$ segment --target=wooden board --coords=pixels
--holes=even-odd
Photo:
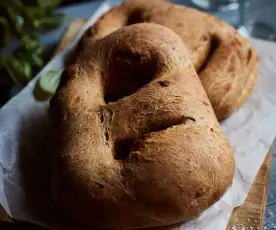
[[[263,164],[259,171],[251,188],[247,198],[242,206],[235,208],[232,214],[228,225],[226,230],[259,230],[263,229],[264,219],[265,214],[266,210],[266,206],[268,186],[270,178],[270,172],[272,163],[273,149],[272,146],[265,159]]]
[[[246,200],[242,206],[235,208],[232,214],[228,225],[226,230],[260,230],[263,228],[264,218],[266,207],[267,192],[269,181],[270,173],[272,158],[272,147],[258,173]],[[76,19],[71,22],[55,52],[56,53],[62,50],[76,35],[86,21],[85,19]],[[0,220],[7,220],[8,216],[0,205]]]
[[[57,46],[53,55],[54,56],[59,52],[63,50],[74,38],[80,30],[87,20],[88,19],[74,19],[69,25],[67,29],[63,35],[63,36],[60,41],[60,42]]]

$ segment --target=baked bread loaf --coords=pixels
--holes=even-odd
[[[124,26],[141,22],[149,22],[163,25],[171,29],[178,34],[185,44],[189,49],[191,59],[199,76],[216,114],[218,121],[226,118],[243,104],[251,93],[256,81],[259,61],[257,53],[251,46],[245,38],[238,34],[234,28],[213,16],[194,9],[158,0],[127,0],[125,3],[114,8],[97,21],[86,34],[83,40],[98,39]]]
[[[179,37],[168,28],[155,24],[142,23],[124,27],[97,41],[88,43],[78,55],[74,63],[67,67],[62,77],[60,86],[50,104],[50,116],[55,133],[55,148],[53,174],[53,193],[56,202],[74,219],[90,226],[107,229],[130,229],[163,226],[185,221],[199,214],[217,201],[231,185],[234,173],[234,155],[228,142],[219,125],[209,100],[202,86],[190,59],[188,50]]]

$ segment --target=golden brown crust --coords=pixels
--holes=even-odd
[[[53,183],[55,201],[75,219],[90,226],[108,229],[129,229],[169,225],[190,219],[209,207],[221,197],[232,182],[234,171],[234,156],[229,143],[221,131],[213,110],[189,57],[188,50],[178,36],[168,28],[159,25],[143,23],[122,28],[99,40],[87,44],[74,63],[66,69],[59,89],[51,101],[50,113],[52,121],[55,125],[57,146],[54,164]]]
[[[114,8],[97,21],[84,37],[83,42],[99,39],[112,32],[126,25],[142,22],[149,22],[163,25],[171,29],[178,34],[188,48],[191,56],[192,61],[200,78],[218,119],[221,120],[227,117],[241,106],[246,100],[251,93],[256,81],[259,61],[258,56],[254,48],[229,25],[213,16],[194,9],[158,0],[127,0],[125,3]]]

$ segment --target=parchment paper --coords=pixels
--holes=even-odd
[[[47,70],[64,68],[64,62],[72,55],[77,43],[85,30],[101,15],[110,9],[111,5],[106,1],[89,20],[73,42],[46,66],[36,78],[16,96],[9,101],[0,111],[0,203],[12,217],[40,224],[53,229],[82,229],[61,213],[53,204],[50,193],[50,184],[49,161],[51,154],[51,148],[49,126],[47,115],[48,102],[36,102],[32,95],[33,88],[38,77]],[[242,204],[245,199],[257,173],[274,139],[276,131],[276,45],[272,43],[251,39],[252,43],[260,53],[261,61],[259,78],[256,89],[244,106],[221,124],[226,135],[229,139],[235,153],[236,161],[236,171],[233,185],[219,201],[197,218],[185,224],[168,227],[161,229],[206,230],[225,230],[233,208]]]

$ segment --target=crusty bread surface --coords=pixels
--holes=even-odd
[[[54,128],[55,148],[53,174],[53,192],[55,200],[72,218],[89,226],[107,229],[131,229],[163,226],[186,221],[198,215],[215,203],[231,185],[234,173],[234,155],[229,144],[220,127],[210,102],[199,79],[193,64],[195,58],[191,60],[189,50],[178,36],[170,29],[160,25],[148,23],[140,23],[126,26],[92,42],[86,42],[73,64],[67,67],[62,77],[60,86],[50,104],[50,117]]]
[[[223,120],[239,108],[247,99],[250,96],[255,85],[259,66],[259,58],[257,53],[253,47],[249,44],[248,40],[239,35],[233,27],[219,19],[209,14],[204,13],[198,10],[158,0],[127,0],[122,4],[114,8],[109,12],[102,16],[87,32],[82,42],[99,39],[116,30],[124,26],[141,22],[147,22],[159,24],[167,27],[173,30],[183,41],[188,48],[192,62],[200,78],[204,88],[210,100],[218,120]]]

